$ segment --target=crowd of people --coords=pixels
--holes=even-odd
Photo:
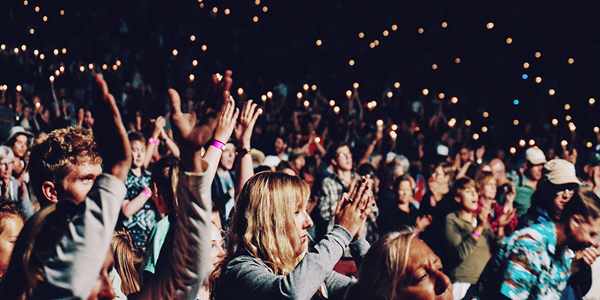
[[[4,145],[0,147],[0,299],[383,299],[598,299],[600,287],[599,252],[600,240],[600,156],[598,152],[535,147],[527,148],[521,161],[492,146],[467,142],[467,126],[450,133],[440,126],[442,105],[430,116],[420,109],[426,124],[409,116],[396,126],[392,117],[370,124],[367,106],[361,102],[356,87],[336,112],[318,91],[305,95],[311,99],[288,99],[282,91],[262,103],[231,96],[232,71],[213,75],[202,100],[190,88],[182,98],[175,89],[168,89],[169,107],[154,118],[143,100],[153,98],[152,87],[139,83],[139,92],[111,94],[106,79],[99,73],[79,92],[52,86],[52,97],[43,100],[33,91],[3,92],[0,108]]]

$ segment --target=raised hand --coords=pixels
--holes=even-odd
[[[485,206],[483,206],[480,211],[477,217],[478,226],[486,226],[484,225],[488,223],[488,216],[491,208],[489,208]]]
[[[600,250],[592,246],[591,246],[579,251],[578,250],[572,261],[572,270],[571,274],[577,273],[579,271],[584,268],[591,266],[600,255]]]
[[[97,143],[99,152],[102,157],[104,166],[104,172],[111,174],[125,182],[131,164],[132,156],[130,144],[125,126],[123,125],[119,111],[114,98],[109,92],[108,87],[101,74],[95,74],[94,94],[96,106],[96,113],[97,117],[93,126],[93,131],[94,137]]]
[[[236,125],[237,119],[239,115],[239,110],[235,106],[235,102],[231,96],[225,106],[219,119],[214,135],[214,139],[223,143],[227,143],[227,142],[231,136]]]
[[[235,135],[240,147],[245,148],[250,147],[251,138],[253,129],[257,119],[261,112],[261,111],[256,109],[258,105],[251,100],[248,100],[245,104],[240,116],[240,119],[235,129]]]
[[[181,167],[190,171],[201,172],[203,169],[200,163],[201,159],[200,149],[211,139],[214,131],[217,124],[218,116],[223,106],[228,100],[230,95],[229,90],[232,84],[231,71],[227,71],[222,79],[218,80],[216,75],[213,75],[207,99],[198,105],[193,113],[183,113],[181,109],[181,100],[179,94],[173,89],[169,89],[173,124],[173,131],[175,139],[178,143],[181,151]]]
[[[335,224],[340,225],[350,232],[353,237],[355,237],[366,220],[368,215],[372,212],[373,206],[372,188],[369,187],[369,174],[360,180],[351,191],[350,193],[344,193],[337,205],[334,213],[335,217]]]

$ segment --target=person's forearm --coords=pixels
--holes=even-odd
[[[138,196],[133,199],[129,200],[124,200],[122,204],[122,211],[124,215],[126,218],[130,218],[143,207],[143,205],[151,198],[148,196],[142,191]],[[144,190],[149,193],[150,193],[149,189],[147,186]]]

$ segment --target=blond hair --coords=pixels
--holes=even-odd
[[[136,249],[133,244],[133,241],[128,231],[122,229],[114,232],[111,246],[113,253],[114,263],[114,267],[122,280],[121,287],[120,287],[125,296],[129,296],[129,295],[140,291],[141,286],[137,268],[140,264],[142,260],[136,251]]]
[[[365,256],[361,264],[358,275],[358,281],[347,290],[345,300],[361,299],[388,300],[396,299],[398,289],[406,285],[406,271],[409,258],[409,252],[412,241],[418,234],[413,228],[408,228],[403,230],[389,233],[379,238],[371,247]]]
[[[296,255],[289,241],[298,234],[295,225],[295,211],[306,204],[310,195],[310,190],[307,184],[298,177],[279,172],[262,172],[256,174],[247,181],[240,192],[235,205],[230,229],[228,233],[228,255],[217,268],[213,277],[215,281],[213,285],[213,298],[217,299],[221,289],[227,287],[220,287],[219,278],[221,271],[233,258],[243,255],[247,255],[260,260],[268,266],[271,272],[277,275],[288,275],[303,258]]]

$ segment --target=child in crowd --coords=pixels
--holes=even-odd
[[[452,188],[454,199],[458,204],[458,210],[446,216],[445,231],[446,250],[444,263],[447,273],[453,284],[454,299],[458,300],[464,298],[472,284],[476,283],[491,256],[492,251],[496,250],[504,236],[504,228],[511,220],[506,218],[500,218],[498,233],[497,237],[493,232],[488,221],[489,210],[484,206],[477,215],[479,197],[473,180],[467,177],[457,179]]]

